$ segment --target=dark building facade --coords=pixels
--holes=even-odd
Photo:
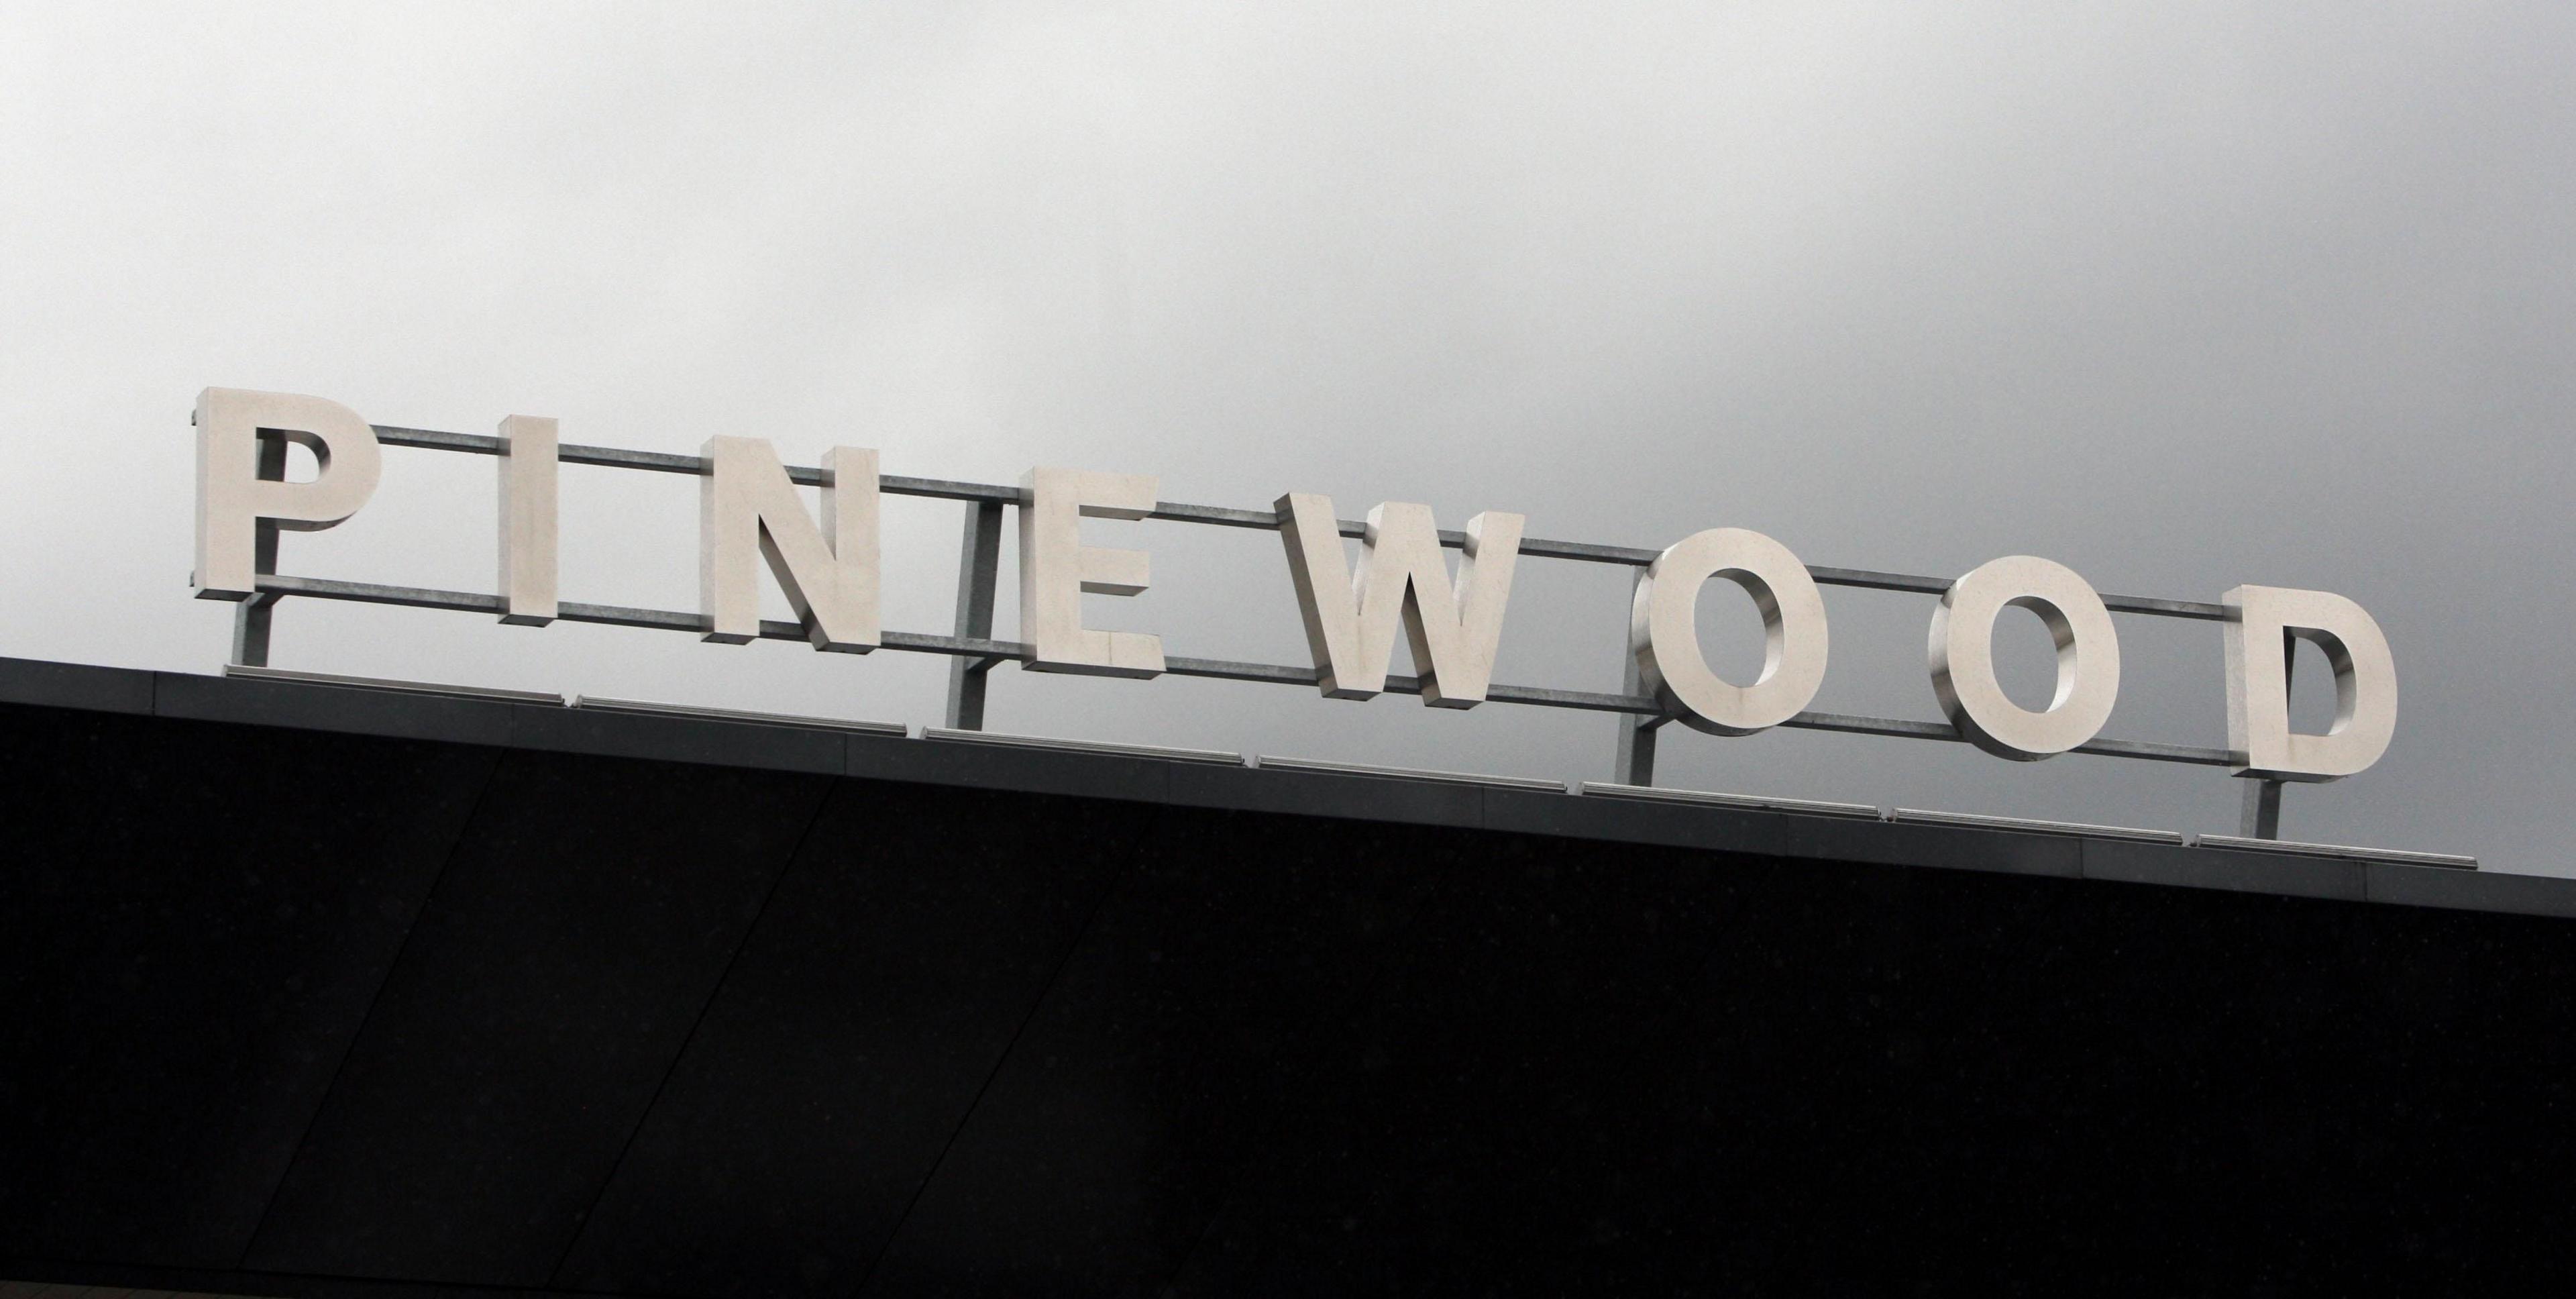
[[[274,1295],[588,1294],[683,1295],[1989,1292],[2478,1292],[2566,1276],[2576,1158],[2576,882],[2024,832],[1621,801],[1520,789],[1006,747],[410,693],[13,661],[0,664],[9,866],[0,875],[0,1275],[26,1282]]]

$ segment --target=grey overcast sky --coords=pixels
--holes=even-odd
[[[836,444],[881,447],[885,472],[1012,482],[1034,463],[1159,475],[1164,499],[1262,507],[1286,490],[1330,492],[1345,517],[1386,499],[1525,513],[1531,535],[1659,547],[1712,525],[1762,529],[1814,563],[1954,575],[2007,553],[2053,557],[2108,591],[2208,600],[2240,582],[2332,589],[2367,605],[2393,641],[2403,690],[2397,742],[2373,771],[2288,794],[2289,836],[2479,854],[2492,870],[2574,872],[2569,492],[2576,484],[2576,4],[1817,4],[0,5],[0,653],[198,671],[220,667],[231,609],[188,598],[192,398],[208,384],[325,395],[377,422],[487,433],[509,413],[557,416],[569,441],[690,452],[713,432],[769,437],[796,462]],[[278,667],[936,723],[943,659],[705,645],[683,635],[305,602],[279,615]],[[998,673],[992,728],[1566,778],[1607,776],[1609,719],[1493,704],[1466,714],[1242,683],[1089,681]],[[2008,764],[1959,745],[1786,731],[1736,741],[1674,732],[1663,779],[1693,787],[2198,830],[2233,829],[2237,783],[2212,770],[2082,756]],[[1170,653],[1294,662],[1304,652],[1279,539],[1266,533],[1095,521],[1090,538],[1152,552],[1152,591],[1086,602],[1092,625],[1160,632]],[[490,590],[492,461],[391,449],[377,498],[344,528],[287,538],[287,572]],[[688,609],[695,602],[695,486],[685,478],[565,470],[565,598]],[[1512,597],[1498,680],[1615,689],[1628,584],[1621,570],[1527,559]],[[2223,744],[2222,667],[2215,625],[2126,617],[2116,737]],[[1829,589],[1834,663],[1816,707],[1930,719],[1925,597]],[[888,626],[947,628],[959,507],[888,501]],[[1700,615],[1722,672],[1755,655],[1752,605],[1720,587]],[[2034,618],[2002,629],[2008,685],[2040,689],[2045,634]]]

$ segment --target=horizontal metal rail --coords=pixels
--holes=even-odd
[[[504,612],[504,600],[498,595],[285,575],[259,575],[256,588],[264,594],[493,614]],[[1495,683],[1486,694],[1494,702],[1652,717],[1663,711],[1652,697]],[[1795,728],[1965,743],[1965,738],[1951,724],[1808,711],[1781,724]],[[1167,655],[1164,668],[1168,675],[1314,687],[1319,676],[1314,668]],[[686,612],[562,601],[556,615],[562,621],[702,633],[708,624],[702,615]],[[1026,659],[1029,649],[1019,642],[889,630],[881,633],[881,648],[1001,661]],[[2231,761],[2226,750],[2116,739],[2096,739],[2074,749],[2078,753],[2223,767]],[[760,639],[806,642],[808,633],[798,623],[765,619],[760,622]],[[1389,673],[1385,693],[1420,695],[1420,678]]]
[[[558,446],[559,462],[703,477],[707,463],[702,457],[570,444]],[[879,490],[886,494],[1017,505],[1023,497],[1017,486],[886,475],[880,475]],[[1648,566],[1661,554],[1660,550],[1524,537],[1517,552],[1524,556],[1635,567]],[[1948,591],[1953,579],[1871,570],[1809,565],[1811,577],[1823,585],[1940,595]],[[1148,519],[1278,531],[1277,512],[1159,501]],[[488,455],[501,453],[499,437],[377,425],[373,429],[383,444]],[[2110,611],[2209,621],[2228,621],[2228,609],[2215,603],[2107,594],[2100,597]],[[818,487],[826,481],[823,469],[810,466],[787,466],[791,482]],[[1363,521],[1338,520],[1340,535],[1357,538],[1366,535]],[[1444,547],[1463,548],[1466,536],[1459,530],[1441,530],[1438,535]]]

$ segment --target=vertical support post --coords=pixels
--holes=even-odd
[[[274,610],[279,598],[275,593],[258,592],[236,603],[231,662],[242,666],[268,666]],[[283,436],[263,432],[258,436],[257,478],[269,481],[284,481],[288,443]],[[277,571],[279,528],[275,520],[259,519],[255,526],[255,574],[272,576]]]
[[[2239,835],[2250,838],[2278,839],[2281,797],[2284,782],[2258,778],[2245,778]]]
[[[2248,838],[2278,839],[2283,781],[2245,776],[2239,834]],[[2296,666],[2296,639],[2285,632],[2282,638],[2284,698],[2286,702]]]
[[[970,502],[964,519],[954,631],[961,638],[988,639],[992,636],[1004,504],[997,501]],[[952,657],[945,724],[951,729],[978,730],[983,728],[988,674],[999,659],[979,656]]]
[[[1614,778],[1620,784],[1646,786],[1653,785],[1657,734],[1662,717],[1624,713],[1612,715],[1617,727]],[[1624,665],[1622,693],[1631,696],[1641,695],[1644,689],[1635,652],[1623,654]],[[1644,573],[1641,568],[1636,581],[1642,584]]]

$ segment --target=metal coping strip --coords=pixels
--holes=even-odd
[[[2181,845],[2187,841],[2179,832],[2022,818],[1916,809],[1894,808],[1888,816],[1891,822],[1948,825],[2151,842]]]
[[[1070,739],[934,727],[924,727],[921,737],[926,740],[983,744],[1046,750],[1095,753],[1229,766],[1243,766],[1243,755],[1228,751]]]
[[[413,694],[468,698],[563,707],[568,701],[560,694],[363,677],[277,669],[228,663],[222,671],[225,676],[252,679]]]
[[[707,466],[703,457],[563,443],[557,452],[559,462],[702,476]],[[1017,505],[1023,497],[1020,487],[880,474],[878,490],[888,494]],[[1638,567],[1650,565],[1662,552],[1652,549],[1524,537],[1518,551],[1525,556]],[[1810,574],[1819,584],[1938,595],[1950,589],[1950,579],[1882,571],[1810,565]],[[1276,510],[1254,510],[1158,501],[1147,519],[1277,531]],[[488,455],[500,454],[499,437],[376,425],[372,428],[382,444]],[[2216,603],[2106,594],[2100,598],[2112,611],[2224,622],[2230,617],[2225,606]],[[787,466],[790,480],[804,486],[823,486],[830,478],[819,466]],[[1464,548],[1464,531],[1441,530],[1438,535],[1443,547]],[[1341,536],[1364,537],[1364,522],[1338,520]]]
[[[1578,791],[1586,796],[1643,801],[1672,802],[1872,820],[1882,819],[1882,810],[1875,805],[1819,800],[1758,796],[1602,782],[1583,781]]]
[[[264,574],[256,579],[262,593],[499,615],[505,609],[501,596],[341,580]],[[1488,688],[1488,701],[1660,717],[1661,707],[1649,697],[1496,683]],[[1781,724],[1785,727],[1964,743],[1966,738],[1948,723],[1814,712],[1802,712]],[[687,612],[567,602],[558,605],[558,621],[703,633],[705,617]],[[1313,685],[1318,676],[1313,668],[1173,656],[1166,658],[1166,674],[1279,684]],[[888,630],[881,633],[880,648],[1015,661],[1027,658],[1028,647],[1018,642]],[[2078,746],[2073,752],[2200,765],[2229,765],[2227,750],[2103,738]],[[759,639],[803,642],[809,638],[799,623],[764,619],[759,626]],[[1420,694],[1420,678],[1389,673],[1385,694]]]
[[[901,738],[908,735],[908,727],[897,723],[836,719],[579,695],[574,695],[570,702],[572,707],[593,711],[679,717],[869,734]]]
[[[627,700],[321,673],[227,663],[222,674],[234,678],[618,712],[694,717],[900,737],[909,733],[901,724],[819,718]],[[1578,788],[1588,796],[1715,805],[1855,818],[1878,819],[1881,809],[1863,804],[1752,796],[1585,781]],[[1221,765],[1243,765],[1243,754],[1225,751],[1090,741],[925,727],[923,739],[1057,750],[1094,752]],[[1951,825],[2177,844],[2187,842],[2178,832],[1899,807],[1884,813],[1889,822]],[[2190,842],[2214,848],[2476,870],[2477,858],[2467,855],[2202,834]],[[1541,779],[1382,766],[1261,755],[1252,764],[1264,768],[1565,792],[1566,783]],[[1003,643],[923,636],[910,639],[950,642],[937,648],[948,653],[981,654]],[[800,628],[764,621],[763,638],[804,639]],[[458,595],[474,609],[498,604],[497,597]],[[387,601],[453,608],[445,601]],[[643,625],[663,625],[661,619],[689,617],[670,613]],[[334,592],[336,598],[363,599],[368,597]],[[302,586],[312,580],[286,579]]]
[[[2261,839],[2219,834],[2201,834],[2195,839],[2198,846],[2305,856],[2320,856],[2454,869],[2477,870],[2478,864],[2476,857],[2465,855]]]
[[[1257,767],[1268,769],[1400,779],[1481,786],[1489,786],[1559,793],[1569,792],[1565,782],[1532,778],[1395,767],[1260,755],[1254,762]]]

